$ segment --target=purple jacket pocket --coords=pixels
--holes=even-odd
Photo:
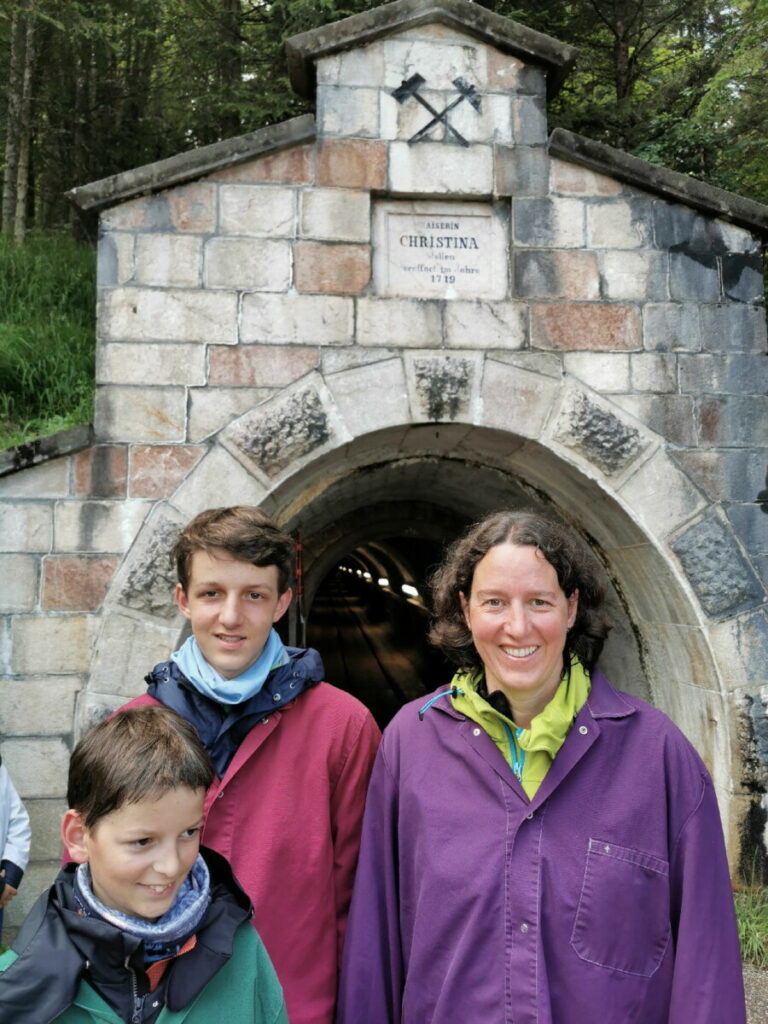
[[[588,847],[582,888],[571,937],[571,945],[580,958],[603,968],[643,977],[651,977],[661,964],[670,942],[669,884],[669,866],[667,861],[636,849],[619,846],[609,841],[590,838]]]

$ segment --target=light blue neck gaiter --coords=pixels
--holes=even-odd
[[[224,678],[207,662],[194,636],[190,636],[180,648],[171,655],[171,660],[176,663],[183,674],[200,693],[212,700],[223,704],[232,705],[241,703],[256,695],[262,688],[270,672],[274,669],[289,662],[289,656],[277,632],[272,627],[261,655],[244,673],[231,679]]]

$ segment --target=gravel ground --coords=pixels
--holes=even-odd
[[[744,976],[748,1014],[748,1024],[768,1024],[768,971],[761,970],[748,966],[744,966]]]

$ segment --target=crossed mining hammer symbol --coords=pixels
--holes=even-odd
[[[426,81],[419,73],[415,73],[392,92],[392,96],[401,104],[412,96],[433,116],[431,121],[421,129],[409,140],[409,144],[424,141],[429,131],[438,123],[442,123],[445,129],[443,141],[448,141],[449,131],[461,145],[468,147],[469,143],[450,123],[447,116],[449,112],[466,99],[476,111],[480,111],[481,101],[474,86],[466,82],[463,78],[459,77],[453,80],[453,84],[459,92],[459,96],[441,112],[436,111],[432,106],[418,91],[422,84]]]

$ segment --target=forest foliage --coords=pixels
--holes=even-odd
[[[63,198],[68,189],[160,158],[287,119],[311,108],[290,89],[283,52],[286,37],[378,5],[370,0],[4,0],[0,13],[0,121],[1,231],[16,246],[41,233],[65,233],[93,243],[94,227]],[[759,201],[768,202],[768,0],[476,0],[485,7],[578,47],[578,62],[549,108],[550,127],[559,125]],[[0,323],[8,342],[7,313],[0,298]]]
[[[6,235],[74,223],[77,215],[62,197],[69,188],[191,148],[280,121],[307,110],[307,101],[291,93],[281,45],[290,35],[377,5],[367,0],[8,0],[0,14],[0,90],[6,98],[7,115],[0,124],[3,188],[2,228]],[[478,0],[483,6],[578,47],[579,61],[550,109],[551,122],[759,200],[768,201],[768,60],[768,0]]]

